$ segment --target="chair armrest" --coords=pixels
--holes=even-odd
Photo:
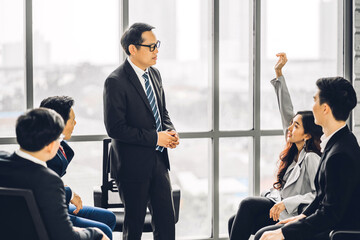
[[[341,234],[351,235],[355,235],[352,239],[360,239],[360,231],[350,230],[334,230],[332,231],[331,231],[329,235],[330,239],[331,240],[335,240],[339,239],[339,240],[342,238],[337,238],[337,235],[343,235]],[[345,239],[349,239],[351,238],[347,238]]]
[[[180,205],[181,193],[180,189],[176,186],[174,186],[172,191],[173,199],[175,214],[175,223],[177,223],[179,219],[179,211]]]
[[[96,186],[93,188],[93,192],[94,206],[97,207],[103,207],[102,204],[102,193],[101,188],[100,186]]]

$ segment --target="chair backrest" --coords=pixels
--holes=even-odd
[[[2,237],[11,239],[29,239],[48,240],[49,238],[46,229],[44,225],[37,205],[35,199],[31,190],[27,189],[23,189],[0,187],[0,233]]]
[[[110,177],[110,166],[109,151],[111,144],[111,140],[112,139],[108,138],[103,140],[103,160],[102,177],[101,196],[102,194],[101,201],[101,206],[104,208],[114,208],[123,207],[123,205],[121,202],[120,197],[118,203],[109,203],[109,191],[112,192],[118,192],[118,189],[115,180]]]

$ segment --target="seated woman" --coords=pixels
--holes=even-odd
[[[271,81],[275,89],[276,93],[284,131],[286,140],[286,145],[284,150],[280,153],[279,160],[279,167],[277,173],[277,179],[273,186],[264,196],[258,197],[248,197],[241,202],[236,215],[229,219],[229,230],[230,240],[247,240],[253,234],[263,227],[275,224],[279,221],[299,214],[298,209],[301,204],[310,204],[315,197],[315,191],[314,180],[320,160],[320,138],[322,134],[322,128],[315,124],[313,115],[311,111],[302,111],[294,115],[291,99],[281,70],[287,61],[285,53],[277,54],[279,59],[275,67],[276,78]],[[290,126],[286,127],[289,122]]]
[[[68,207],[69,217],[75,227],[98,227],[112,240],[112,230],[114,229],[116,222],[116,216],[110,211],[105,209],[88,206],[83,206],[80,196],[73,192],[68,186],[65,187],[66,193],[66,200]],[[72,107],[75,101],[71,98],[66,96],[55,96],[44,99],[39,106],[42,107],[49,108],[54,110],[61,115],[65,123],[65,127],[62,134],[64,140],[70,140],[74,128],[76,124],[74,111]],[[74,157],[74,152],[66,141],[61,141],[60,147],[55,157],[51,160],[47,162],[48,167],[57,173],[61,177],[65,175],[68,165]]]

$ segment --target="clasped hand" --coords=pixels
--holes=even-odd
[[[168,148],[172,148],[172,149],[177,147],[178,144],[179,146],[179,137],[176,131],[172,130],[168,131],[164,131],[158,132],[158,140],[157,145],[160,146]]]

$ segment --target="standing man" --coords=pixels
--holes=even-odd
[[[324,134],[321,139],[321,145],[323,152],[320,164],[315,178],[316,196],[314,200],[301,215],[281,221],[279,225],[275,225],[276,230],[272,227],[262,229],[256,234],[255,239],[268,240],[286,239],[287,240],[328,240],[330,231],[336,229],[360,229],[360,206],[359,202],[360,196],[360,150],[357,140],[346,125],[346,121],[352,109],[356,106],[357,102],[356,94],[351,84],[343,78],[339,77],[325,78],[319,79],[316,83],[319,90],[314,97],[313,111],[315,119],[315,123],[322,126]]]
[[[107,133],[112,139],[110,152],[111,174],[116,180],[121,198],[124,204],[125,212],[123,235],[123,240],[136,240],[141,239],[146,211],[148,204],[152,215],[152,223],[154,239],[159,240],[175,240],[175,220],[170,179],[168,172],[170,166],[168,157],[167,148],[175,148],[179,143],[179,138],[166,110],[165,97],[160,74],[158,70],[152,66],[156,64],[158,51],[160,43],[152,31],[153,27],[144,23],[135,23],[124,33],[121,39],[121,44],[128,57],[121,66],[111,73],[105,82],[104,91],[104,120]]]

